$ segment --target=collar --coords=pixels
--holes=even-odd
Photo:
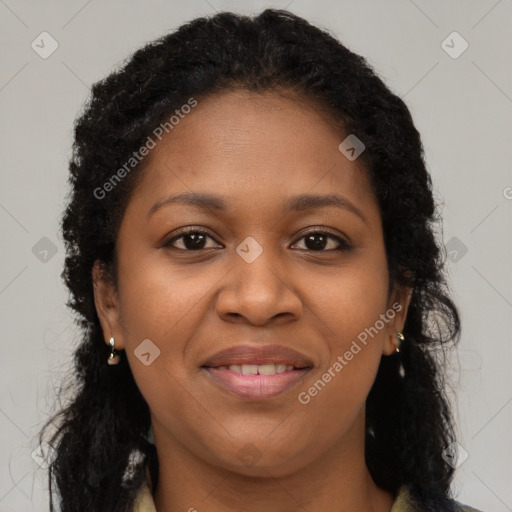
[[[146,479],[136,495],[132,512],[157,512],[152,494],[152,485],[149,470],[146,466]],[[390,512],[414,512],[418,510],[418,507],[412,498],[409,490],[406,485],[401,485],[398,490]],[[459,508],[460,512],[482,512],[478,510],[455,501],[455,503]]]
[[[139,491],[135,500],[134,505],[133,512],[157,512],[148,482],[145,482]],[[391,512],[408,512],[412,511],[412,503],[407,486],[401,486],[398,491],[392,507]]]

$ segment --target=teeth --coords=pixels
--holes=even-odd
[[[259,365],[258,368],[258,373],[261,375],[274,375],[276,372],[276,366],[273,364],[265,364],[263,365]]]
[[[241,366],[242,374],[247,375],[254,375],[258,374],[258,365],[252,365],[244,364]]]
[[[228,369],[237,373],[248,375],[273,375],[277,373],[282,373],[286,371],[291,371],[294,369],[294,365],[276,364],[266,364],[258,365],[246,364],[241,365],[236,365],[222,366],[218,369]]]
[[[279,364],[277,365],[276,366],[276,373],[282,373],[287,370],[287,365],[283,364]],[[293,369],[293,365],[291,368]]]

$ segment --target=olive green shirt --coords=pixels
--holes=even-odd
[[[147,483],[141,489],[138,494],[135,501],[133,512],[156,512],[156,510],[153,498]],[[407,488],[403,485],[398,492],[392,507],[391,512],[410,512],[415,510],[412,504]],[[467,506],[461,505],[461,512],[481,512],[476,509]]]

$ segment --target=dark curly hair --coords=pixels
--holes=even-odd
[[[70,197],[61,224],[67,252],[62,276],[70,292],[68,305],[76,313],[82,336],[75,352],[71,399],[42,429],[40,439],[48,437],[54,456],[49,465],[50,509],[55,510],[52,495],[57,494],[61,511],[128,511],[148,470],[155,485],[158,480],[158,458],[150,436],[150,411],[135,382],[125,357],[117,367],[105,364],[109,353],[95,308],[91,270],[98,258],[116,281],[116,237],[125,208],[141,176],[143,163],[136,166],[102,201],[95,193],[133,154],[159,124],[191,97],[200,100],[217,92],[243,88],[254,92],[287,91],[322,107],[345,132],[355,134],[367,146],[361,157],[379,204],[391,283],[414,288],[403,333],[406,339],[399,353],[381,359],[378,374],[366,402],[367,419],[366,462],[375,483],[391,492],[406,484],[421,511],[457,510],[450,489],[454,469],[443,460],[442,451],[455,440],[452,415],[444,390],[444,358],[448,343],[455,344],[460,336],[460,321],[443,273],[445,257],[436,229],[439,219],[419,133],[404,102],[387,88],[364,58],[350,51],[326,31],[287,11],[267,9],[253,18],[226,12],[193,20],[135,52],[123,66],[93,86],[90,98],[75,125],[73,153],[70,163]]]

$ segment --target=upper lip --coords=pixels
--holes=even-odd
[[[216,353],[205,361],[202,366],[211,367],[227,366],[232,365],[253,364],[257,365],[264,364],[280,364],[291,365],[297,368],[305,368],[313,366],[312,361],[306,356],[291,348],[279,345],[262,345],[256,346],[255,345],[240,345],[222,350]]]

